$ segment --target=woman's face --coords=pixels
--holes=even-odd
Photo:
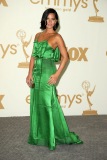
[[[49,29],[53,28],[57,21],[55,17],[55,14],[54,13],[50,13],[47,18],[47,23],[46,28],[50,28]]]

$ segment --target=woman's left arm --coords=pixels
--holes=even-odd
[[[66,64],[69,59],[68,53],[66,48],[65,45],[63,38],[62,39],[61,35],[58,34],[57,38],[56,36],[56,42],[61,54],[61,61],[59,66],[55,74],[53,74],[50,78],[48,82],[50,84],[55,84],[57,81],[64,68]]]

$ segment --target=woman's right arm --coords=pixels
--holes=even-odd
[[[29,65],[29,67],[28,76],[26,78],[26,82],[28,85],[29,87],[31,85],[31,81],[33,81],[32,72],[34,64],[35,59],[32,55],[31,57]],[[36,34],[34,39],[35,41],[38,37],[40,33],[40,32]]]
[[[30,63],[29,62],[29,67],[28,76],[26,78],[26,82],[28,85],[29,87],[31,83],[32,80],[33,82],[32,72],[34,64],[35,58],[31,56]]]

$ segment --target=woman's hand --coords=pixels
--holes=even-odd
[[[53,85],[51,84],[56,84],[58,79],[58,76],[56,74],[52,74],[54,75],[51,75],[49,79],[48,84]]]
[[[29,87],[31,86],[31,81],[33,81],[33,79],[32,75],[28,75],[26,78],[26,82]]]

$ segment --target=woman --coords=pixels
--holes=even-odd
[[[33,48],[33,49],[30,62],[28,75],[26,79],[26,81],[29,87],[31,87],[30,102],[30,132],[29,136],[28,143],[36,145],[43,145],[48,146],[50,150],[54,150],[57,144],[79,144],[83,143],[79,138],[74,132],[70,132],[65,119],[60,105],[58,101],[55,84],[57,83],[58,79],[62,72],[65,66],[68,61],[68,55],[63,39],[60,34],[59,35],[56,31],[59,25],[57,12],[53,9],[49,7],[43,14],[41,21],[41,27],[40,27],[43,31],[44,32],[37,33],[35,37]],[[55,62],[59,61],[60,59],[60,64],[58,69],[56,69],[55,64]]]

